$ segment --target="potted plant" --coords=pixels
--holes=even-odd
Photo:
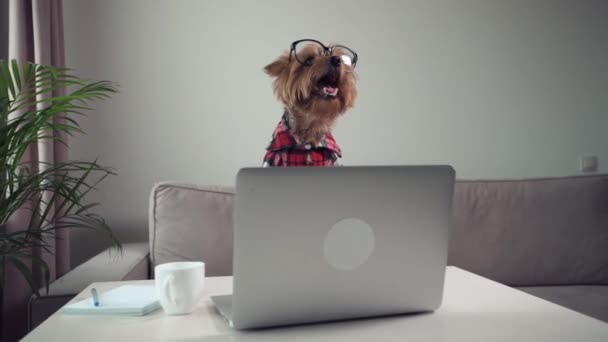
[[[29,63],[0,60],[0,323],[2,318],[2,289],[6,285],[5,270],[12,264],[27,281],[33,293],[38,295],[41,284],[48,292],[49,278],[48,265],[37,251],[44,250],[50,253],[49,242],[61,229],[93,229],[104,233],[114,246],[120,248],[120,243],[102,217],[91,211],[99,203],[86,203],[86,196],[107,176],[113,174],[112,170],[101,165],[96,161],[68,161],[49,164],[28,161],[24,158],[31,144],[47,139],[66,145],[65,138],[83,132],[75,118],[91,109],[88,104],[95,100],[105,99],[116,92],[114,85],[107,81],[88,82],[73,75],[69,69]],[[8,233],[6,223],[19,211],[26,211],[29,223]],[[45,271],[43,278],[37,281],[30,265],[34,264]],[[64,94],[57,96],[57,90],[63,90]]]

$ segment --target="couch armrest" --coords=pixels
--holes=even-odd
[[[149,251],[149,245],[145,242],[129,243],[123,244],[122,254],[115,250],[105,250],[51,283],[49,287],[49,295],[54,295],[77,294],[93,282],[132,280],[137,280],[148,279]],[[43,289],[40,293],[47,293]]]
[[[28,327],[30,331],[59,309],[72,298],[93,282],[132,280],[141,280],[148,279],[150,266],[149,259],[149,246],[147,242],[125,243],[121,253],[115,250],[105,250],[51,283],[47,294],[46,289],[40,289],[41,297],[32,296],[28,308]]]

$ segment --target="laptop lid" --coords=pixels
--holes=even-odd
[[[234,286],[232,302],[232,321],[235,328],[254,328],[436,310],[441,303],[448,246],[448,232],[455,173],[451,166],[359,166],[324,168],[248,168],[240,170],[237,176],[234,221]]]

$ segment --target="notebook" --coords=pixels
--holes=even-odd
[[[141,315],[145,315],[160,308],[160,303],[156,294],[154,285],[124,285],[117,288],[104,292],[100,291],[98,296],[100,305],[95,307],[90,296],[84,300],[68,305],[64,306],[63,311],[66,314],[89,314],[132,315],[136,316]]]

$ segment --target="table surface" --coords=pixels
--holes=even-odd
[[[447,267],[443,305],[433,313],[358,320],[267,329],[243,332],[232,330],[215,310],[208,296],[232,293],[232,277],[211,277],[206,280],[205,295],[197,309],[191,315],[167,316],[161,309],[145,316],[134,317],[65,315],[59,311],[26,336],[23,341],[209,341],[213,342],[232,341],[355,341],[472,341],[608,341],[608,324],[455,267]],[[153,280],[95,283],[90,285],[102,292],[124,284],[153,284]],[[72,302],[86,298],[91,291],[87,288],[72,300]]]

